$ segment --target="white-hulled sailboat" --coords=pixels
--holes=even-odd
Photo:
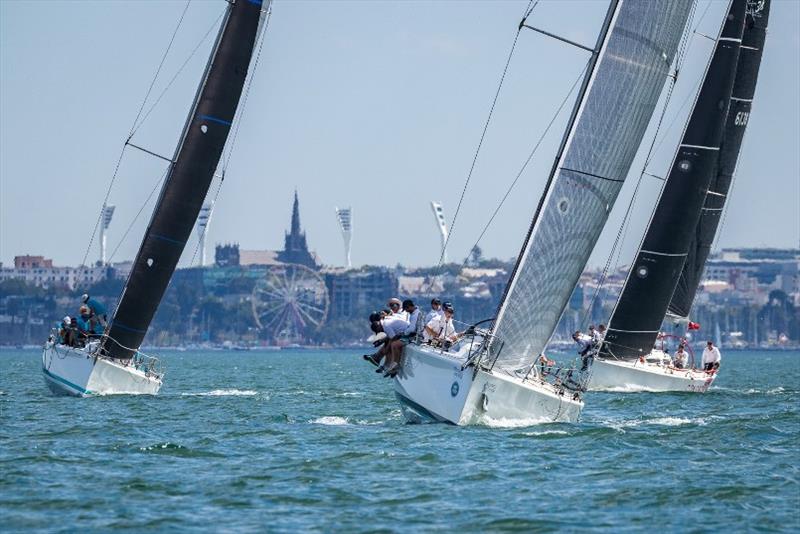
[[[270,0],[241,0],[228,2],[220,29],[149,224],[113,317],[102,336],[79,347],[63,344],[57,334],[52,335],[43,348],[42,371],[47,384],[55,393],[81,396],[113,394],[157,394],[162,384],[163,374],[156,359],[143,355],[138,350],[189,238],[211,183],[232,126],[254,50]]]
[[[733,177],[752,103],[767,29],[769,0],[733,0],[729,5],[701,87],[676,154],[667,180],[621,294],[610,319],[605,341],[593,364],[589,384],[590,390],[706,392],[716,378],[716,371],[705,373],[695,360],[676,367],[667,350],[668,344],[661,330],[663,321],[685,327],[690,324],[689,314],[723,210]],[[687,340],[678,336],[678,344],[688,344]]]
[[[495,421],[515,423],[522,422],[577,421],[583,405],[581,380],[576,371],[545,374],[535,364],[553,333],[627,175],[667,77],[691,8],[691,0],[657,1],[612,0],[544,192],[535,209],[533,219],[493,324],[489,329],[470,328],[459,344],[449,350],[413,343],[405,347],[401,370],[394,379],[395,391],[407,420],[431,419],[461,425]]]

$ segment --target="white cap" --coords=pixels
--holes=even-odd
[[[66,324],[70,324],[71,322],[71,320],[70,316],[66,316],[61,320]]]

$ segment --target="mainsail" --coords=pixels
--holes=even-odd
[[[691,0],[620,0],[611,4],[607,26],[601,34],[595,49],[597,56],[578,101],[559,153],[500,306],[493,332],[505,343],[497,363],[504,367],[514,368],[529,364],[541,353],[552,334],[597,240],[629,170],[665,82],[692,5]]]
[[[744,31],[731,100],[720,150],[716,173],[712,180],[687,258],[668,309],[670,314],[681,317],[688,317],[719,225],[733,178],[746,127],[750,116],[767,30],[769,14],[769,0],[749,0]]]
[[[716,172],[716,167],[734,81],[744,27],[747,0],[732,0],[706,70],[705,76],[675,156],[666,182],[616,306],[612,314],[602,353],[621,359],[633,359],[650,352],[654,344],[692,243],[711,181]]]
[[[129,359],[140,345],[170,280],[190,235],[211,183],[231,128],[245,81],[256,41],[262,15],[265,10],[261,0],[242,0],[228,5],[217,39],[153,214],[114,315],[103,341],[103,347],[112,358]]]

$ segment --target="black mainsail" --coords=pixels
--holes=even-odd
[[[706,71],[705,76],[675,156],[666,182],[611,318],[602,353],[619,359],[633,359],[650,352],[655,342],[691,246],[711,181],[716,174],[716,167],[734,81],[744,27],[747,0],[732,0]]]
[[[220,30],[153,214],[112,320],[103,340],[103,348],[111,358],[127,359],[133,356],[143,339],[189,238],[213,178],[232,125],[245,81],[256,41],[263,11],[262,0],[239,0],[228,4]]]
[[[493,332],[505,343],[497,361],[504,368],[516,369],[532,363],[548,342],[601,232],[629,170],[665,83],[692,5],[691,0],[618,0],[611,2],[608,19],[595,50],[595,64],[591,67],[542,197],[533,211],[533,219],[498,311]]]
[[[748,4],[744,31],[732,96],[719,155],[717,171],[711,183],[686,261],[668,309],[669,314],[681,317],[688,317],[717,231],[733,179],[755,92],[767,31],[770,0],[750,0]]]

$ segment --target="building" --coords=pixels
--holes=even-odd
[[[295,264],[300,264],[315,270],[319,268],[315,257],[309,252],[305,234],[301,229],[299,210],[299,201],[297,192],[295,191],[291,222],[290,231],[285,234],[285,239],[284,250],[278,254],[278,260],[284,263]]]
[[[42,256],[23,255],[14,257],[14,268],[0,267],[0,282],[11,280],[20,280],[31,285],[44,288],[61,287],[72,289],[87,287],[105,279],[113,275],[113,267],[100,266],[59,267],[53,265],[52,259],[47,259]]]
[[[369,313],[384,305],[387,299],[398,294],[398,279],[391,269],[383,267],[366,267],[356,270],[350,270],[340,269],[325,271],[324,276],[330,302],[329,315],[330,319],[351,318],[360,318],[365,321]]]

